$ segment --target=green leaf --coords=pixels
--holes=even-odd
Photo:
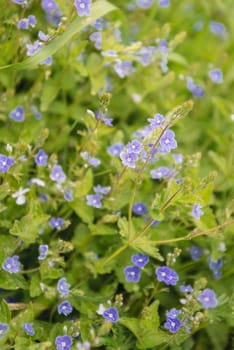
[[[93,207],[89,206],[83,201],[79,200],[77,200],[69,203],[71,207],[75,212],[82,220],[85,223],[91,224],[93,222],[94,218],[94,212]]]
[[[114,228],[107,225],[89,225],[89,228],[93,236],[94,235],[115,235],[117,232],[118,231]]]
[[[11,318],[11,314],[7,303],[4,299],[2,301],[1,299],[0,306],[0,322],[5,323],[9,323]]]
[[[151,244],[152,241],[145,239],[144,236],[140,238],[139,238],[132,243],[131,246],[138,251],[144,254],[146,254],[160,261],[164,261],[164,259],[159,252],[159,249]]]
[[[56,97],[61,87],[61,83],[60,79],[57,78],[59,77],[54,77],[44,82],[43,88],[41,96],[41,101],[40,108],[42,112],[46,111],[47,110],[49,106]],[[59,78],[61,78],[60,75]]]
[[[3,271],[1,272],[0,273],[0,288],[2,288],[8,290],[27,289],[28,287],[27,283],[23,276],[17,273],[18,274],[11,274],[4,271]]]
[[[81,181],[77,181],[76,183],[75,198],[84,196],[88,194],[91,190],[93,186],[93,173],[91,169],[88,169],[88,170],[83,177]]]
[[[30,297],[32,297],[33,298],[38,296],[42,294],[41,285],[40,287],[41,278],[40,280],[40,276],[37,272],[37,274],[33,274],[30,281],[30,285],[29,289]]]
[[[92,4],[91,11],[91,16],[82,20],[79,16],[70,24],[68,26],[65,32],[58,36],[42,49],[38,53],[22,62],[8,65],[0,67],[0,70],[8,69],[9,70],[22,70],[35,68],[38,64],[50,56],[56,53],[60,49],[66,45],[74,36],[89,24],[95,22],[97,18],[99,18],[116,9],[117,8],[106,0],[101,0]]]

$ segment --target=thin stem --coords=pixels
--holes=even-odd
[[[40,270],[40,267],[36,267],[38,268],[35,268],[27,270],[23,270],[19,271],[19,273],[24,274],[35,272]]]
[[[122,246],[113,253],[112,255],[105,259],[102,266],[104,266],[115,257],[118,255],[128,247],[128,244],[126,244]]]
[[[174,198],[181,190],[181,188],[180,188],[168,199],[160,209],[160,213],[162,213],[169,205]]]

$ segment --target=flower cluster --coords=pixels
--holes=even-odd
[[[167,318],[165,324],[164,322],[164,327],[168,329],[171,333],[175,333],[178,332],[181,326],[181,322],[179,318],[177,316],[181,314],[181,311],[174,308],[166,312],[166,316]]]

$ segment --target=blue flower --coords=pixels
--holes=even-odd
[[[177,281],[178,283],[179,278],[176,272],[172,269],[166,266],[161,266],[163,267],[158,267],[155,271],[155,272],[157,276],[158,281],[163,282],[168,285],[176,285]]]
[[[95,207],[96,208],[100,208],[102,207],[102,203],[101,200],[103,196],[99,194],[95,194],[93,195],[87,195],[86,198],[88,207],[89,206]]]
[[[128,283],[129,282],[138,283],[140,279],[141,272],[138,266],[128,266],[124,268],[125,278]]]
[[[9,325],[5,323],[0,323],[0,339],[7,333],[9,329]]]
[[[32,44],[26,44],[27,52],[27,56],[32,56],[34,55],[41,50],[44,46],[45,45],[41,42],[37,40]],[[51,65],[52,63],[52,57],[50,56],[44,60],[40,62],[41,65],[45,64],[47,65]]]
[[[185,293],[189,293],[193,292],[193,289],[191,285],[181,285],[180,287],[180,291]]]
[[[217,84],[219,84],[223,82],[223,75],[221,70],[217,68],[215,69],[214,69],[210,71],[209,72],[209,76],[212,81]]]
[[[50,39],[50,35],[43,33],[45,32],[39,31],[38,34],[38,38],[42,41],[48,41]]]
[[[2,265],[2,268],[6,271],[10,273],[16,273],[20,271],[20,265],[19,256],[17,255],[12,256],[14,257],[7,257],[4,261]]]
[[[167,318],[166,322],[164,323],[164,327],[170,331],[172,333],[177,333],[181,326],[181,321],[177,318]]]
[[[151,170],[150,172],[152,179],[161,179],[170,177],[172,173],[172,169],[171,169],[167,167],[162,167],[164,166],[160,167],[156,169]]]
[[[101,30],[106,28],[107,26],[108,28],[108,22],[102,18],[98,18],[93,24],[92,22],[92,26],[96,28],[97,30]]]
[[[192,92],[193,96],[197,98],[199,98],[203,97],[205,93],[204,92],[203,88],[200,86],[193,83],[193,79],[191,77],[187,77],[187,87],[190,92]]]
[[[25,114],[24,109],[22,106],[17,106],[16,108],[9,113],[9,117],[15,121],[16,122],[23,122],[25,118]]]
[[[69,202],[73,200],[73,191],[71,189],[67,188],[66,187],[64,195],[64,199]]]
[[[28,30],[29,26],[28,19],[24,18],[22,19],[21,19],[18,21],[17,28],[23,30]]]
[[[89,164],[96,167],[96,166],[100,165],[101,161],[97,158],[93,157],[90,156],[88,152],[84,151],[86,152],[81,152],[80,154],[83,159],[87,160]]]
[[[35,158],[35,163],[38,165],[42,166],[46,166],[47,164],[48,156],[43,149],[40,149],[38,153]]]
[[[214,270],[218,270],[221,269],[221,268],[223,264],[223,262],[221,258],[217,259],[216,261],[212,261],[210,256],[209,258],[208,256],[207,262],[208,260],[209,267],[210,269],[214,271]]]
[[[94,42],[94,46],[97,50],[101,50],[102,48],[102,33],[98,31],[97,32],[93,32],[89,37],[90,41]]]
[[[124,146],[121,144],[114,144],[110,146],[107,149],[107,150],[109,154],[114,156],[117,157],[118,157],[123,149]]]
[[[69,291],[70,285],[71,284],[67,283],[67,279],[64,277],[62,278],[60,278],[57,284],[57,289],[59,293],[63,296],[65,296],[69,295]]]
[[[64,182],[66,178],[66,176],[63,171],[62,167],[59,165],[54,165],[52,169],[50,174],[50,178],[60,184]]]
[[[140,268],[144,267],[149,261],[149,256],[141,254],[141,253],[136,254],[138,255],[133,255],[131,258],[132,261],[134,265]]]
[[[208,288],[206,288],[203,292],[199,294],[198,299],[202,304],[204,308],[215,308],[217,305],[217,301],[216,296],[214,291]]]
[[[203,254],[203,250],[198,246],[192,246],[190,249],[190,253],[192,260],[198,260]]]
[[[227,31],[225,25],[223,23],[215,21],[211,21],[209,24],[209,28],[212,33],[218,36],[223,37],[227,34]]]
[[[150,118],[146,120],[150,123],[150,126],[154,129],[160,127],[165,120],[165,117],[162,115],[158,113],[156,114],[155,114],[153,118]]]
[[[6,173],[13,164],[14,166],[14,160],[10,157],[5,156],[7,155],[0,154],[0,173]]]
[[[91,12],[90,5],[91,7],[91,2],[93,1],[89,0],[75,0],[74,4],[77,10],[78,15],[81,16],[90,16]]]
[[[127,144],[125,148],[126,149],[128,153],[134,153],[138,154],[140,153],[142,149],[142,145],[140,141],[136,140],[133,140]]]
[[[58,306],[58,313],[61,314],[65,315],[65,316],[69,315],[72,311],[73,310],[72,306],[69,301],[65,301],[61,302]]]
[[[193,208],[191,213],[194,218],[197,219],[198,219],[204,214],[202,210],[201,211],[202,206],[199,204],[194,204]]]
[[[60,23],[60,19],[62,15],[62,14],[57,4],[54,0],[42,0],[41,3],[41,5],[44,11],[46,12],[47,16],[47,20],[52,23],[56,25],[56,26]]]
[[[106,321],[117,322],[119,320],[119,316],[118,311],[116,308],[112,307],[112,308],[107,309],[103,312],[102,316],[104,317]]]
[[[142,46],[136,53],[136,56],[138,60],[143,66],[147,66],[152,62],[154,61],[155,57],[156,48],[152,46],[146,47]]]
[[[138,159],[138,155],[135,153],[129,153],[125,151],[121,151],[120,155],[120,159],[121,159],[123,165],[126,166],[131,167],[129,168],[134,168],[136,167],[136,163]]]
[[[48,245],[40,245],[39,248],[39,253],[38,260],[44,260],[46,257],[48,253]]]
[[[31,323],[23,323],[22,326],[23,329],[28,335],[33,336],[35,335],[35,332],[33,328],[33,324]]]
[[[25,0],[11,0],[12,2],[17,4],[22,5],[25,3]]]
[[[166,312],[167,319],[168,318],[173,319],[177,318],[177,316],[181,314],[181,310],[177,310],[176,308],[172,308],[172,309]]]
[[[147,207],[144,203],[140,202],[138,203],[134,203],[132,209],[132,210],[134,214],[139,216],[143,215],[147,213]]]
[[[56,229],[59,230],[62,228],[64,221],[63,219],[59,217],[59,218],[52,217],[49,222],[49,224],[51,227]]]
[[[170,0],[159,0],[159,4],[158,2],[159,7],[169,7],[170,5]]]
[[[108,194],[111,188],[110,186],[106,187],[102,187],[101,185],[98,185],[94,187],[94,191],[95,193],[99,193],[104,195]]]
[[[65,336],[57,336],[55,340],[56,350],[70,350],[71,348],[72,342],[73,344],[71,336],[67,335],[63,335]]]
[[[147,9],[151,7],[154,1],[155,0],[137,0],[137,5],[141,8]]]
[[[128,76],[136,70],[133,67],[132,62],[127,60],[123,61],[119,59],[117,59],[115,65],[114,64],[114,69],[117,74],[120,78],[123,78]]]
[[[164,153],[170,153],[171,149],[173,149],[177,148],[177,143],[174,137],[175,135],[173,131],[168,129],[164,132],[164,133],[160,139],[160,151]]]

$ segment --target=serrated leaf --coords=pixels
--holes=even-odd
[[[0,288],[2,288],[8,290],[27,289],[28,287],[27,283],[23,276],[17,273],[18,274],[11,274],[4,271],[3,271],[1,272],[0,273]]]
[[[159,249],[156,247],[154,247],[149,239],[147,243],[147,240],[143,237],[141,238],[139,238],[132,243],[131,246],[138,251],[144,254],[146,254],[160,261],[164,261],[164,259],[159,252]]]

